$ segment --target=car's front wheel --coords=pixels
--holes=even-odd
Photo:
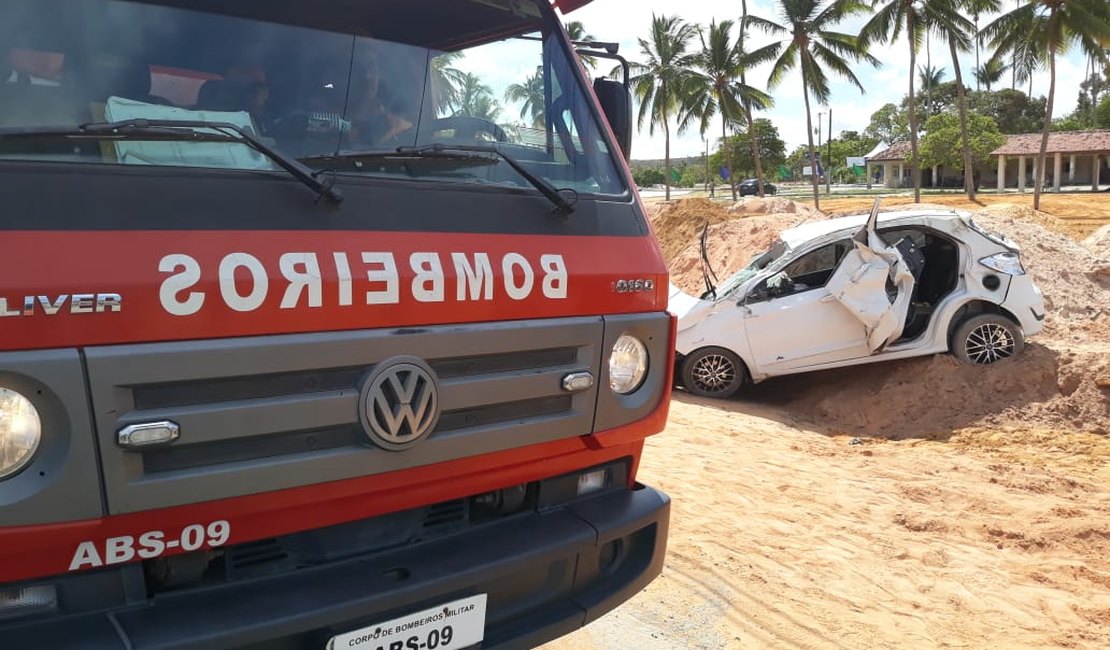
[[[687,390],[696,395],[717,398],[726,398],[735,394],[745,384],[747,371],[742,361],[736,354],[724,348],[711,347],[701,349],[686,357],[683,365],[682,380]]]
[[[1019,327],[1007,317],[995,314],[981,314],[967,319],[955,330],[952,340],[952,352],[962,361],[975,364],[988,364],[1019,355],[1024,349],[1024,337]]]

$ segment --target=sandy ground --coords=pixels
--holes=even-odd
[[[545,646],[549,650],[723,648],[1105,648],[1110,629],[1110,441],[1105,436],[1024,430],[968,430],[943,441],[914,438],[894,442],[875,437],[851,445],[851,437],[824,432],[767,403],[792,391],[789,380],[765,385],[753,400],[718,402],[677,394],[667,430],[647,444],[639,477],[673,496],[668,558],[663,574],[642,593],[587,628]]]
[[[1110,284],[1103,266],[1108,230],[1024,221],[1039,216],[1001,207],[988,218],[1029,242],[1025,256],[1038,282],[1056,295],[1050,308],[1055,324],[1030,342],[1027,353],[1006,366],[970,367],[944,355],[769,380],[728,401],[702,400],[677,390],[667,430],[647,442],[638,478],[669,493],[673,500],[668,556],[663,574],[636,597],[585,629],[544,646],[546,650],[709,648],[1110,648]],[[671,212],[669,248],[677,255],[680,239],[709,221],[724,229],[735,215],[708,214],[692,203]],[[1094,224],[1110,222],[1110,196],[1082,197]],[[851,199],[859,204],[822,203],[832,211],[870,206],[869,199]],[[759,218],[745,217],[738,232],[751,236]],[[769,224],[794,221],[798,213],[762,218]]]

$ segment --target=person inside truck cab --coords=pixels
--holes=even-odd
[[[400,97],[400,89],[382,84],[381,67],[378,54],[370,50],[356,66],[351,75],[349,113],[352,126],[347,145],[353,149],[373,148],[392,141],[413,127],[417,118],[415,110],[406,110],[405,102]]]

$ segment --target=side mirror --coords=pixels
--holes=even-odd
[[[630,160],[630,153],[632,134],[632,104],[630,92],[625,84],[611,79],[597,78],[593,84],[595,94],[608,121],[626,160]]]

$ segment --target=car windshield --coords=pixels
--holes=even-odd
[[[0,129],[31,129],[139,119],[229,122],[258,136],[268,145],[313,167],[345,174],[530,188],[534,187],[500,157],[485,163],[441,157],[422,164],[385,160],[357,161],[343,152],[386,152],[429,145],[493,145],[556,188],[618,196],[627,192],[588,96],[576,73],[577,62],[558,37],[555,13],[541,0],[383,0],[362,3],[328,0],[298,3],[276,3],[163,0],[6,0],[0,8]],[[9,136],[0,141],[0,162],[18,160],[270,170],[274,162],[236,142],[142,140],[139,136],[92,143]]]
[[[730,276],[718,287],[717,292],[718,297],[723,298],[728,297],[744,284],[785,256],[789,250],[787,244],[781,240],[777,240],[768,250],[753,257],[747,266]]]

